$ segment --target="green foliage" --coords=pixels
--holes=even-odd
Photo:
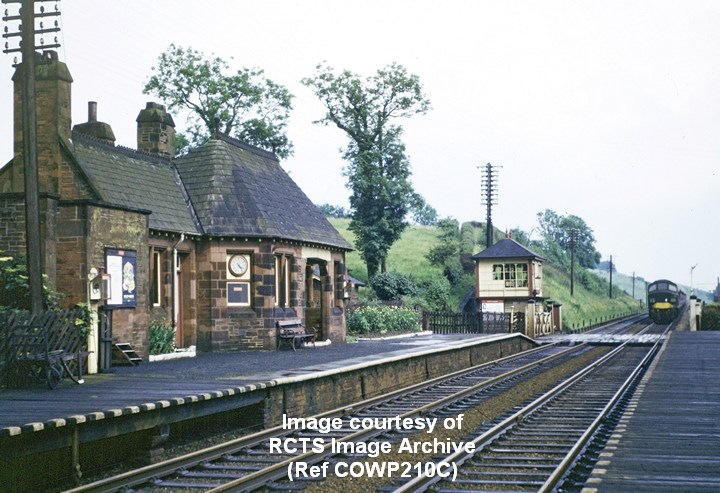
[[[430,283],[422,288],[422,296],[425,301],[424,309],[430,311],[454,311],[451,302],[451,286],[449,281],[443,277],[431,280]]]
[[[357,309],[348,316],[347,325],[348,333],[355,335],[372,334],[382,334],[400,332],[418,331],[421,329],[420,316],[416,310],[402,307],[386,306],[365,306]]]
[[[417,293],[417,288],[408,276],[395,272],[385,272],[377,275],[370,280],[370,285],[380,300],[388,301],[399,300],[406,296],[412,296]]]
[[[427,253],[426,258],[435,265],[442,268],[443,274],[450,284],[454,284],[458,283],[462,276],[464,271],[464,266],[462,262],[462,247],[468,245],[464,245],[457,220],[450,218],[439,221],[438,226],[440,230],[438,237],[439,243],[432,247]],[[474,235],[470,234],[470,238]],[[473,243],[471,239],[469,243]]]
[[[340,218],[346,218],[350,217],[351,212],[341,206],[335,206],[327,203],[325,204],[317,205],[318,209],[327,217]]]
[[[172,353],[175,348],[175,329],[164,322],[152,321],[149,327],[149,352],[153,355]]]
[[[713,304],[708,304],[704,305],[702,312],[701,318],[701,322],[702,330],[720,330],[720,304],[715,303]]]
[[[25,259],[19,257],[5,256],[0,251],[0,310],[5,309],[11,309],[30,310],[31,296],[28,280],[27,268]],[[53,289],[43,282],[44,300],[44,305],[46,309],[56,309],[60,295]]]
[[[417,76],[409,74],[401,65],[393,64],[377,71],[375,75],[363,81],[358,75],[346,70],[336,75],[331,67],[320,64],[313,77],[303,79],[302,83],[312,89],[327,109],[326,115],[315,123],[327,125],[332,124],[347,133],[349,143],[342,156],[348,162],[345,172],[351,192],[350,203],[352,218],[349,228],[355,235],[355,245],[365,262],[368,274],[371,278],[380,270],[385,271],[389,249],[398,240],[408,224],[406,219],[410,211],[418,209],[424,201],[414,192],[410,179],[410,167],[402,140],[402,127],[391,122],[397,119],[427,112],[429,105]]]
[[[568,262],[570,258],[574,236],[574,246],[575,258],[578,265],[588,268],[596,267],[602,255],[595,249],[595,240],[592,229],[579,217],[574,215],[562,216],[551,210],[547,209],[545,211],[537,214],[538,222],[543,241],[543,245],[552,259],[564,263]]]
[[[283,159],[293,154],[293,147],[285,133],[293,96],[287,89],[263,77],[263,70],[243,68],[234,73],[228,73],[230,65],[219,57],[208,58],[202,53],[191,48],[183,48],[172,44],[159,57],[143,90],[144,94],[155,94],[165,103],[169,110],[180,108],[190,110],[190,126],[188,140],[192,145],[199,145],[213,135],[219,132],[234,136],[248,143],[273,152]]]
[[[545,262],[543,266],[543,293],[545,297],[563,303],[564,328],[580,328],[591,324],[601,319],[608,319],[624,313],[635,313],[643,310],[640,300],[634,300],[620,289],[615,289],[612,301],[608,299],[608,282],[576,265],[576,272],[574,296],[570,296],[569,264],[565,265],[554,262]],[[438,280],[445,282],[442,269],[430,263],[426,255],[439,241],[440,231],[435,227],[412,226],[405,231],[399,241],[390,249],[388,258],[397,272],[412,277],[419,290],[413,297],[402,297],[405,305],[431,310],[433,296],[428,289],[431,282]],[[463,274],[456,283],[447,283],[450,287],[450,299],[448,303],[451,311],[456,310],[460,303],[474,286],[476,277],[472,271]],[[352,275],[360,279],[367,280],[362,260],[357,252],[350,252],[346,257],[347,267],[352,270]],[[354,238],[347,226],[349,221],[345,219],[330,219],[330,221],[349,242],[353,243]],[[481,223],[467,223],[476,233],[476,237],[484,241],[484,229]],[[539,254],[549,258],[548,254],[538,245],[533,243],[530,247]],[[371,289],[362,289],[360,293],[361,299],[367,299]],[[636,290],[636,296],[643,298],[644,289],[640,285]],[[484,247],[476,244],[474,248],[475,253]]]
[[[419,198],[418,203],[412,212],[413,222],[416,224],[427,226],[432,226],[437,224],[438,220],[438,215],[437,210],[430,205],[426,203],[424,199]]]
[[[90,334],[91,330],[91,322],[90,311],[88,305],[84,303],[82,303],[75,306],[75,310],[77,315],[74,321],[74,325],[82,335],[82,336],[86,337]]]
[[[587,274],[597,280],[588,283],[593,289],[589,290],[581,283],[575,283],[574,296],[570,296],[570,290],[569,273],[563,268],[546,262],[543,266],[543,276],[544,280],[543,291],[544,296],[562,304],[563,320],[564,329],[579,329],[626,314],[641,312],[643,309],[639,300],[635,300],[621,290],[615,290],[613,298],[608,299],[609,286],[607,282],[591,273]]]

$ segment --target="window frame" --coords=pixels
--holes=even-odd
[[[281,308],[289,308],[291,304],[290,296],[291,290],[292,275],[293,255],[282,253],[276,253],[274,256],[274,276],[275,284],[273,293],[274,299],[274,306]]]
[[[163,256],[164,252],[163,250],[153,249],[153,259],[152,257],[153,267],[152,284],[151,288],[152,298],[151,302],[153,307],[160,307],[164,305],[162,304],[164,289],[162,280],[163,274]]]
[[[226,253],[226,302],[228,307],[237,308],[246,308],[252,306],[252,273],[254,265],[252,252],[229,250]],[[248,265],[246,272],[241,276],[236,276],[230,272],[229,265],[230,259],[236,255],[243,255],[247,261]],[[233,293],[237,288],[245,286],[246,296],[246,300],[242,301],[230,301],[233,297]]]

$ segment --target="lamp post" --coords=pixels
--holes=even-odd
[[[694,294],[693,283],[693,272],[696,267],[697,267],[698,263],[697,263],[691,267],[690,270],[690,277],[691,281],[690,286],[690,294],[692,295]]]

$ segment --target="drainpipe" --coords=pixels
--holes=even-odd
[[[177,329],[179,306],[180,301],[179,297],[178,270],[179,270],[177,245],[184,241],[185,237],[184,233],[181,233],[179,239],[173,246],[173,327]]]

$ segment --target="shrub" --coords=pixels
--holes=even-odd
[[[386,272],[379,274],[372,278],[370,285],[377,295],[379,299],[386,301],[399,300],[405,296],[412,296],[417,293],[417,288],[409,277],[396,272]]]
[[[451,291],[451,286],[448,280],[444,278],[439,278],[431,280],[424,289],[423,296],[426,302],[425,308],[431,311],[449,311],[450,307]]]
[[[720,330],[720,304],[714,303],[716,304],[708,304],[703,307],[702,315],[701,318],[702,330]]]
[[[173,327],[163,322],[152,321],[149,327],[149,352],[153,355],[172,353],[175,348],[175,331]]]
[[[421,326],[419,313],[416,310],[402,307],[386,306],[368,306],[358,308],[348,317],[347,324],[348,332],[352,334],[381,334],[397,332],[408,332],[420,330]]]
[[[6,256],[0,251],[0,309],[17,309],[28,310],[31,304],[26,261],[20,257]],[[56,309],[59,297],[58,293],[47,285],[47,283],[43,283],[43,301],[46,309]]]

